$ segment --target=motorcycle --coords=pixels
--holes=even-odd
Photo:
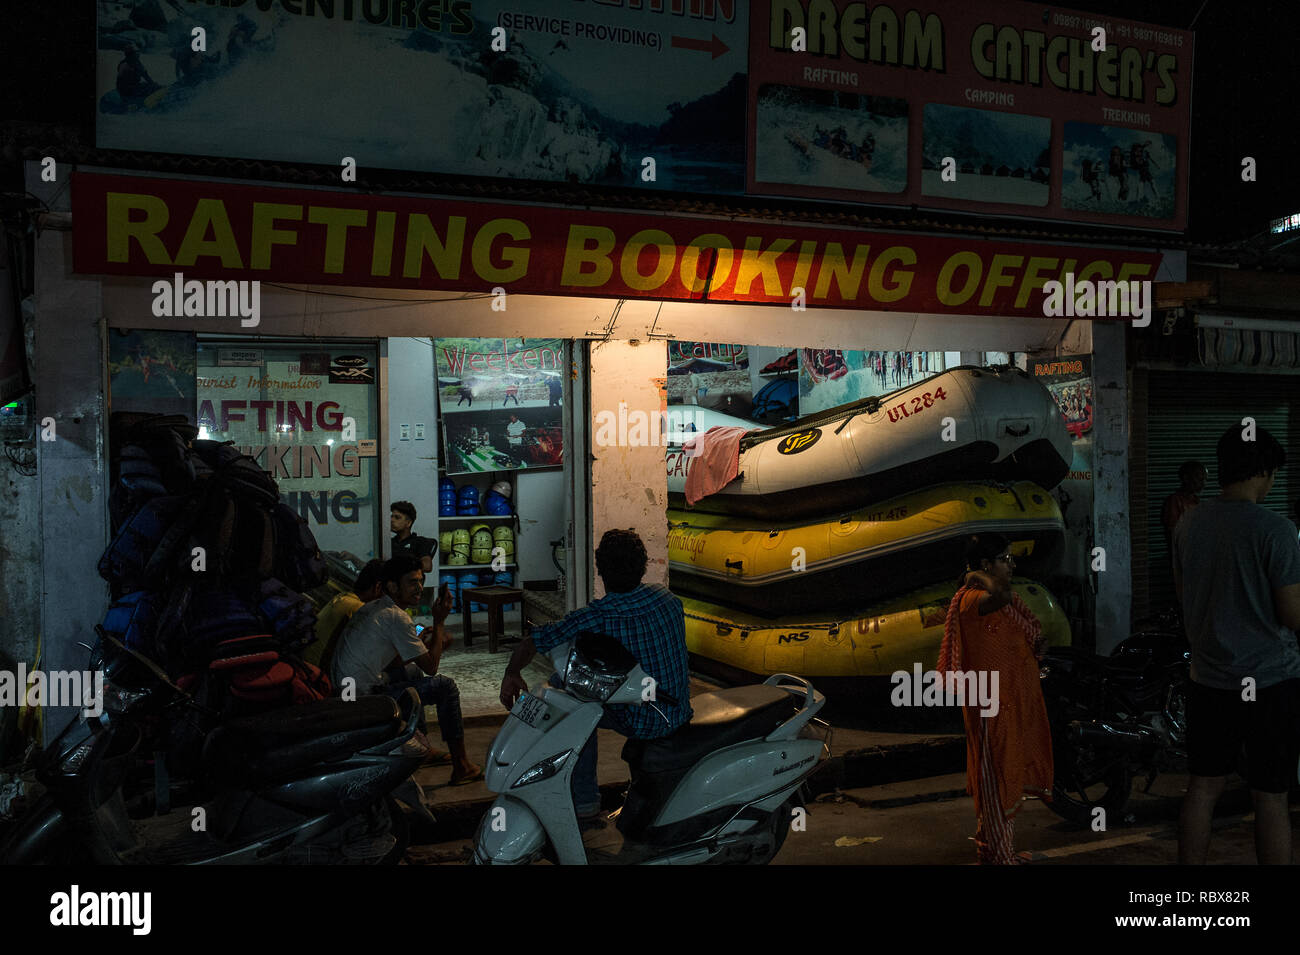
[[[186,721],[209,723],[214,716],[181,689],[153,661],[101,631],[91,664],[104,675],[100,715],[74,717],[39,759],[36,776],[46,790],[0,844],[0,863],[191,864],[263,864],[296,862],[395,863],[406,850],[406,818],[390,794],[417,769],[427,750],[414,737],[421,711],[418,695],[409,689],[400,704],[386,696],[365,696],[354,702],[330,699],[227,720],[206,734],[202,746],[200,779],[171,780],[161,751],[154,754],[152,768],[141,752],[159,729]]]
[[[520,695],[488,753],[487,787],[499,795],[479,824],[473,858],[475,864],[526,864],[544,856],[559,864],[767,864],[779,852],[791,827],[793,811],[803,803],[803,786],[829,755],[830,727],[815,717],[826,701],[806,680],[782,673],[762,683],[693,696],[693,720],[663,739],[629,739],[621,752],[631,769],[630,787],[624,805],[611,815],[622,841],[589,853],[584,843],[569,785],[578,755],[599,725],[605,705],[676,703],[660,690],[652,700],[643,696],[651,681],[625,646],[609,636],[585,633],[552,654],[564,686]]]
[[[1134,777],[1145,776],[1147,793],[1159,773],[1170,770],[1186,759],[1186,695],[1189,678],[1190,649],[1176,616],[1164,614],[1145,622],[1107,658],[1067,646],[1048,650],[1041,665],[1042,688],[1051,726],[1055,772],[1051,810],[1078,826],[1091,823],[1097,807],[1116,818],[1127,803]]]

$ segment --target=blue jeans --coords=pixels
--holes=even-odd
[[[602,716],[597,727],[579,754],[571,779],[571,790],[577,815],[589,815],[598,812],[601,806],[601,799],[597,776],[598,750],[598,729],[613,729],[626,734],[626,730],[607,713]],[[549,682],[552,687],[563,688],[563,682],[556,672],[550,678]]]
[[[437,708],[441,734],[444,741],[450,743],[464,738],[464,733],[458,686],[452,678],[438,674],[414,680],[400,680],[386,685],[385,692],[395,699],[400,699],[408,688],[415,688],[424,706],[433,705]]]

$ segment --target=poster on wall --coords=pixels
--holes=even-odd
[[[258,347],[251,350],[200,342],[195,370],[196,403],[190,405],[201,439],[232,441],[276,479],[282,501],[307,521],[322,551],[346,551],[366,559],[378,555],[376,536],[376,458],[362,453],[361,445],[377,437],[376,388],[335,381],[331,372],[340,356],[364,357],[373,368],[374,353],[363,354],[354,346],[336,347],[322,360],[318,351],[304,364],[301,346]],[[255,363],[231,364],[243,359],[261,359]]]
[[[192,420],[195,410],[195,334],[188,332],[114,330],[108,332],[110,395],[110,407],[112,412],[136,412],[156,414],[178,414]]]
[[[748,193],[912,206],[1179,230],[1186,226],[1193,35],[1190,31],[1148,25],[1131,19],[1011,1],[989,6],[953,0],[930,0],[919,7],[838,0],[755,0],[750,10]]]
[[[562,413],[563,375],[568,366],[563,339],[497,339],[451,338],[434,340],[436,387],[443,424],[447,471],[452,474],[562,466],[563,462],[563,434]]]
[[[736,417],[749,418],[752,405],[752,395],[749,353],[746,345],[673,340],[669,343],[669,365],[667,371],[667,398],[671,404],[698,406]]]
[[[98,0],[96,142],[102,148],[339,165],[345,155],[362,167],[700,192],[744,191],[744,126],[748,38],[744,4],[731,0],[683,4],[591,4],[560,0],[441,0],[340,0],[187,2]],[[193,50],[192,30],[204,29],[206,50]]]
[[[940,352],[910,352],[821,349],[799,349],[799,391],[801,413],[807,414],[870,397],[883,395],[900,388],[906,387],[944,371],[944,354]]]
[[[1073,459],[1067,476],[1053,492],[1060,505],[1072,546],[1068,547],[1061,573],[1081,578],[1089,572],[1087,556],[1090,552],[1091,530],[1093,519],[1093,483],[1092,478],[1093,384],[1091,374],[1091,356],[1083,355],[1028,360],[1033,377],[1049,389],[1057,403],[1073,442]]]

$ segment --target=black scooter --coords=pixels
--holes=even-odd
[[[150,727],[190,718],[207,724],[211,716],[149,659],[102,632],[91,665],[104,673],[104,697],[100,716],[74,718],[39,759],[36,776],[48,790],[13,827],[0,849],[0,864],[85,863],[144,864],[396,863],[407,848],[406,819],[390,794],[418,768],[426,750],[414,737],[421,711],[418,695],[410,689],[400,704],[385,696],[364,696],[353,702],[331,699],[229,720],[205,735],[198,778],[173,785],[155,764],[153,775],[140,746]]]

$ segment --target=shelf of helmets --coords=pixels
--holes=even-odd
[[[439,563],[439,570],[492,570],[491,550],[497,546],[505,547],[508,560],[503,569],[518,569],[514,558],[516,552],[519,522],[512,503],[516,489],[511,477],[514,472],[484,472],[464,477],[491,478],[486,489],[477,484],[468,482],[455,488],[454,497],[447,490],[449,484],[455,484],[439,467],[439,554],[448,556],[458,553],[468,555],[464,563]],[[478,524],[486,525],[492,534],[491,543],[485,538],[474,541],[472,528]],[[466,491],[474,489],[474,503],[477,513],[463,513]],[[450,504],[458,511],[454,514],[445,513]],[[507,528],[504,535],[495,531],[499,527]],[[473,556],[488,558],[474,561]],[[503,473],[508,477],[502,479],[496,477]],[[495,513],[482,508],[492,507]]]
[[[458,487],[443,468],[439,468],[439,554],[465,563],[445,563],[442,556],[438,565],[439,583],[451,583],[454,612],[461,612],[462,606],[458,592],[468,584],[477,587],[497,585],[514,586],[518,540],[519,520],[513,504],[517,494],[512,472],[485,472],[463,475],[466,482]],[[493,567],[492,556],[496,547],[504,548],[506,562]],[[485,608],[476,603],[472,609],[477,612]],[[459,513],[470,508],[477,513]],[[453,508],[457,513],[444,513]]]

